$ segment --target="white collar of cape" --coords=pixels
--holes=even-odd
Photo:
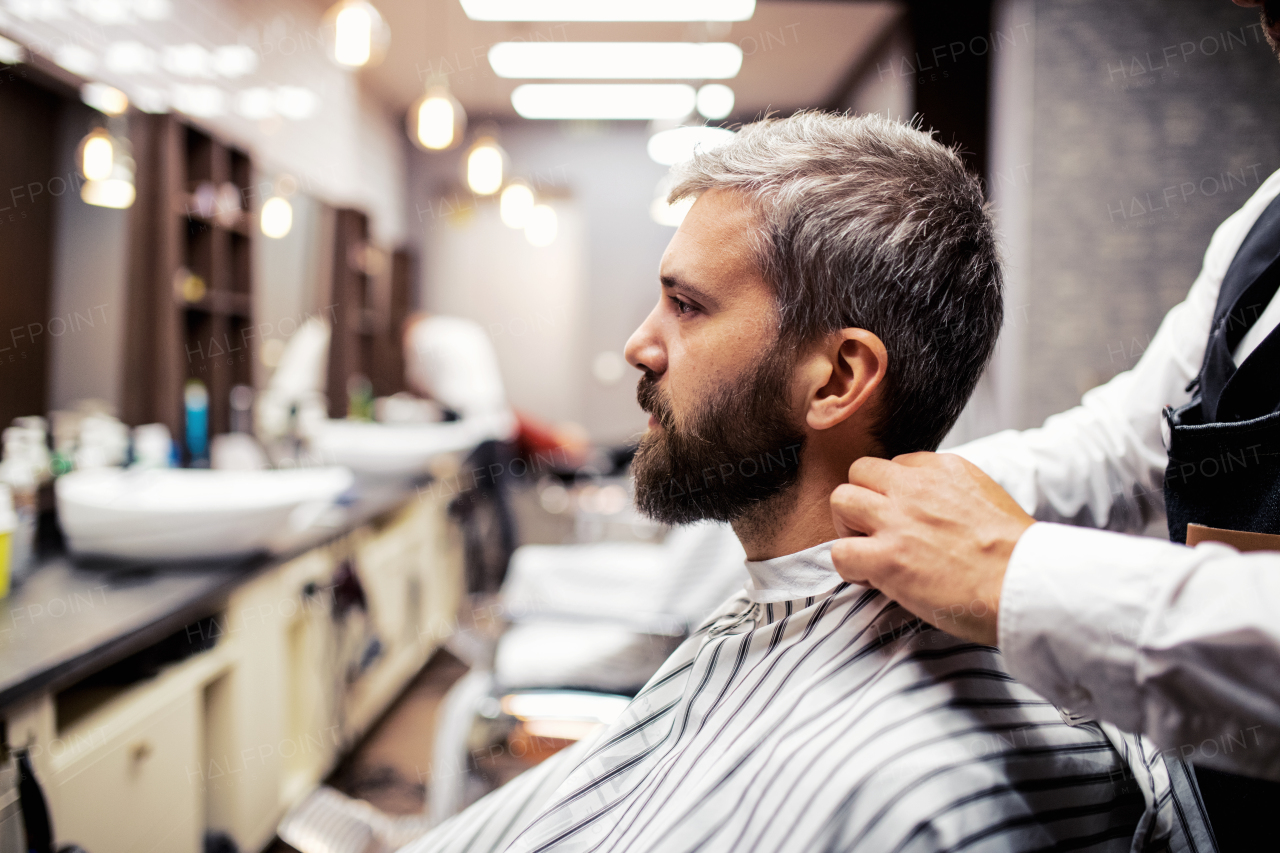
[[[767,560],[755,562],[748,560],[745,564],[749,577],[744,585],[750,601],[758,603],[770,603],[802,599],[830,592],[842,581],[834,568],[831,555],[832,540],[795,553]]]

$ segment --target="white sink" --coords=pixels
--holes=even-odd
[[[71,550],[76,554],[150,560],[179,560],[239,556],[268,549],[274,539],[294,535],[353,484],[353,474],[343,467],[250,471],[183,469],[126,470],[110,469],[76,471],[60,477],[55,484],[59,520]]]
[[[344,466],[363,476],[378,477],[408,477],[426,473],[432,460],[446,453],[469,450],[485,440],[507,438],[514,433],[514,419],[508,412],[492,416],[437,423],[415,424],[388,424],[342,420],[328,420],[316,426],[309,440],[310,452],[325,463]]]

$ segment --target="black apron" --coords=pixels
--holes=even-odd
[[[1166,408],[1169,460],[1163,485],[1171,540],[1185,543],[1188,523],[1256,533],[1280,534],[1280,328],[1274,329],[1237,369],[1230,353],[1280,289],[1280,201],[1279,197],[1270,204],[1247,235],[1224,277],[1200,374],[1188,389],[1196,391],[1190,403],[1176,410]],[[1195,773],[1220,851],[1256,850],[1259,839],[1271,837],[1280,808],[1280,784],[1195,766]]]

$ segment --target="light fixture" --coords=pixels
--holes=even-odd
[[[279,239],[287,235],[291,231],[293,217],[292,208],[288,200],[280,196],[273,196],[264,202],[260,215],[260,227],[263,234],[268,238]]]
[[[99,128],[90,132],[81,142],[76,157],[85,180],[80,192],[82,200],[91,205],[119,209],[130,208],[136,196],[133,162],[121,144],[105,129]]]
[[[453,147],[462,139],[466,124],[466,116],[462,106],[445,85],[433,85],[410,107],[406,119],[409,138],[419,147],[426,150],[444,150]]]
[[[733,131],[723,128],[701,126],[703,127],[678,127],[653,134],[648,140],[647,151],[651,159],[662,165],[671,165],[691,159],[696,151],[700,150],[704,152],[712,150],[731,141],[735,135]]]
[[[128,108],[129,100],[125,93],[120,90],[105,84],[97,82],[90,82],[82,85],[80,92],[82,102],[98,111],[110,116],[122,115]]]
[[[468,152],[465,161],[466,182],[471,191],[478,195],[487,196],[495,193],[503,186],[505,167],[505,154],[492,137],[484,136],[477,140]]]
[[[88,181],[109,179],[114,168],[115,152],[115,142],[105,129],[100,128],[93,131],[82,140],[80,147],[80,158],[81,172]]]
[[[524,229],[528,223],[536,202],[532,189],[522,181],[513,181],[504,188],[500,197],[499,209],[502,222],[508,227],[515,229]]]
[[[0,64],[9,65],[16,65],[25,62],[26,54],[24,48],[19,44],[6,38],[0,36]]]
[[[390,36],[389,28],[376,8],[364,0],[342,0],[327,11],[324,20],[325,29],[333,31],[333,40],[329,48],[330,57],[339,64],[353,69],[376,63],[385,55]]]
[[[703,86],[698,90],[696,101],[697,111],[706,118],[712,120],[720,120],[726,118],[732,113],[735,102],[735,95],[731,88],[723,84],[711,83]]]
[[[130,181],[119,179],[109,179],[98,181],[87,181],[81,188],[81,199],[90,205],[114,209],[126,209],[130,207],[136,198],[136,192],[134,184]]]
[[[503,78],[538,79],[726,79],[736,76],[741,68],[743,53],[741,48],[730,43],[650,42],[501,42],[490,48],[488,58],[494,73]]]
[[[512,106],[521,117],[531,119],[610,119],[619,120],[678,119],[689,115],[695,108],[696,92],[691,86],[683,84],[523,84],[512,92]]]
[[[556,239],[558,228],[558,220],[554,209],[545,204],[539,204],[534,206],[530,212],[528,221],[524,229],[526,238],[530,244],[536,247],[543,247],[548,246]]]
[[[755,8],[755,0],[462,0],[462,6],[469,19],[483,21],[742,21],[752,18]]]

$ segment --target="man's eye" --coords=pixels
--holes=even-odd
[[[673,296],[669,297],[676,307],[676,310],[681,314],[685,314],[693,310],[693,306],[676,297]]]

